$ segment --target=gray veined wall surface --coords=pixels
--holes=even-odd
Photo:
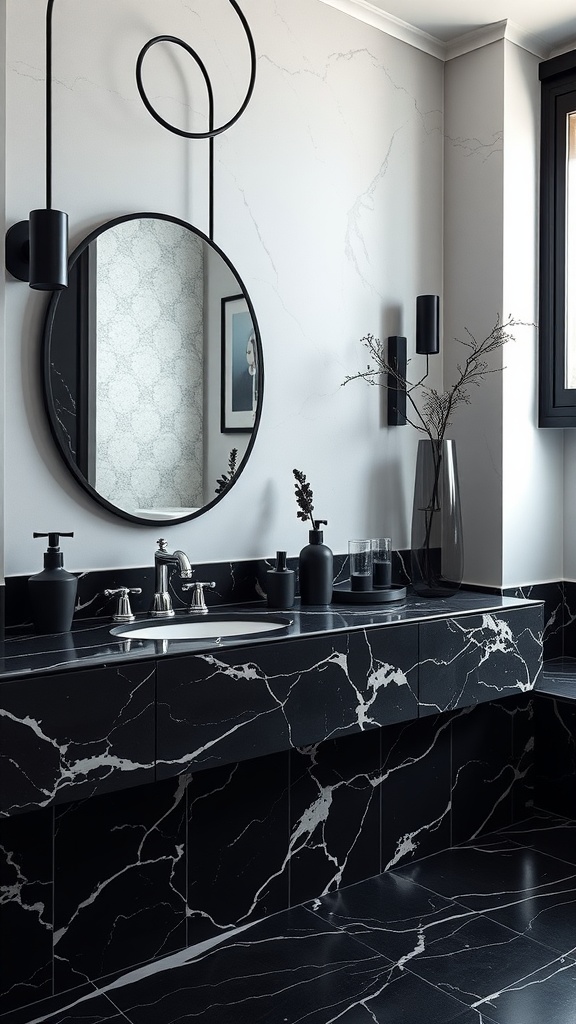
[[[291,469],[301,467],[313,485],[318,515],[330,520],[326,537],[334,550],[344,550],[350,535],[391,535],[396,548],[408,542],[415,440],[409,431],[392,431],[381,425],[381,394],[358,383],[341,388],[343,378],[365,364],[359,339],[367,333],[407,335],[413,345],[416,293],[441,291],[442,245],[442,62],[330,8],[304,0],[280,0],[272,6],[246,0],[241,4],[254,36],[258,61],[256,92],[245,114],[229,133],[216,140],[215,195],[215,241],[228,255],[250,293],[262,333],[266,379],[261,427],[247,468],[226,499],[198,520],[168,529],[168,543],[203,561],[269,555],[281,547],[296,555],[308,536],[296,516]],[[54,204],[70,213],[72,247],[97,224],[126,212],[153,211],[174,214],[207,230],[207,146],[168,134],[150,117],[138,97],[133,73],[137,54],[149,37],[164,32],[188,39],[207,61],[214,81],[217,118],[231,116],[246,91],[248,52],[228,0],[213,3],[145,0],[58,0],[54,12]],[[75,530],[66,565],[72,569],[149,563],[158,528],[135,527],[97,508],[66,473],[47,431],[41,402],[38,353],[45,297],[10,279],[6,289],[7,358],[6,377],[6,573],[32,572],[39,565],[32,530]],[[7,211],[10,224],[43,203],[44,19],[38,0],[7,0]],[[146,89],[165,117],[205,124],[205,91],[187,62],[172,53],[146,64]]]

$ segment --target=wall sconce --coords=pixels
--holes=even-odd
[[[16,223],[7,231],[5,243],[5,257],[6,267],[12,276],[23,281],[28,281],[31,288],[45,291],[62,290],[68,286],[68,214],[52,208],[52,15],[54,0],[47,0],[46,19],[46,109],[45,113],[46,151],[46,208],[30,211],[29,220]]]
[[[389,374],[388,393],[388,425],[397,426],[406,424],[406,384],[407,358],[405,337],[391,336],[388,340],[388,360],[393,372]],[[426,355],[427,359],[426,372],[421,380],[425,379],[428,374],[428,355],[439,354],[439,295],[418,295],[416,302],[416,353]]]

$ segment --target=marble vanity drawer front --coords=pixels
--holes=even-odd
[[[420,626],[420,663],[419,686],[420,716],[424,716],[475,705],[533,689],[536,679],[542,668],[542,610],[536,606],[505,613],[488,613],[424,623]]]
[[[0,685],[0,814],[7,815],[137,785],[154,780],[155,668],[154,662],[141,662],[129,665],[7,681]]]
[[[303,746],[418,717],[418,625],[411,624],[226,650],[160,662],[157,669],[157,778],[166,778],[191,768],[200,769]]]

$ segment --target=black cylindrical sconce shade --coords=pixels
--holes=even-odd
[[[416,353],[430,355],[439,353],[439,295],[418,295],[416,302]]]
[[[68,286],[68,215],[62,211],[51,209],[38,209],[30,212],[29,221],[29,283],[31,288],[39,290],[62,290]]]

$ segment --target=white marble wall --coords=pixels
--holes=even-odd
[[[168,528],[168,543],[203,561],[273,554],[278,546],[295,555],[307,540],[307,528],[297,520],[291,469],[302,468],[313,486],[317,516],[330,520],[325,537],[335,550],[344,550],[349,536],[390,534],[397,548],[408,543],[415,440],[410,431],[383,427],[380,391],[357,384],[340,387],[345,376],[364,365],[359,339],[367,332],[414,336],[416,294],[442,291],[442,62],[314,0],[244,0],[242,7],[253,30],[257,54],[257,80],[253,100],[237,126],[216,141],[215,192],[215,239],[232,261],[250,292],[261,328],[266,368],[262,423],[248,467],[226,498],[199,520]],[[247,49],[228,1],[134,0],[59,0],[54,12],[54,204],[70,213],[72,244],[102,220],[140,210],[173,213],[207,230],[206,145],[168,134],[145,111],[136,91],[133,68],[140,48],[151,36],[162,33],[184,36],[204,57],[214,78],[217,121],[232,115],[247,86]],[[23,573],[38,568],[38,552],[32,540],[33,529],[75,530],[66,563],[72,569],[149,563],[159,529],[131,526],[94,505],[63,469],[46,427],[39,388],[38,342],[45,299],[12,280],[7,285],[6,573]],[[43,203],[44,25],[38,0],[7,0],[7,211],[10,224]],[[177,66],[152,54],[145,68],[146,87],[164,116],[203,125],[204,90],[188,59]]]

